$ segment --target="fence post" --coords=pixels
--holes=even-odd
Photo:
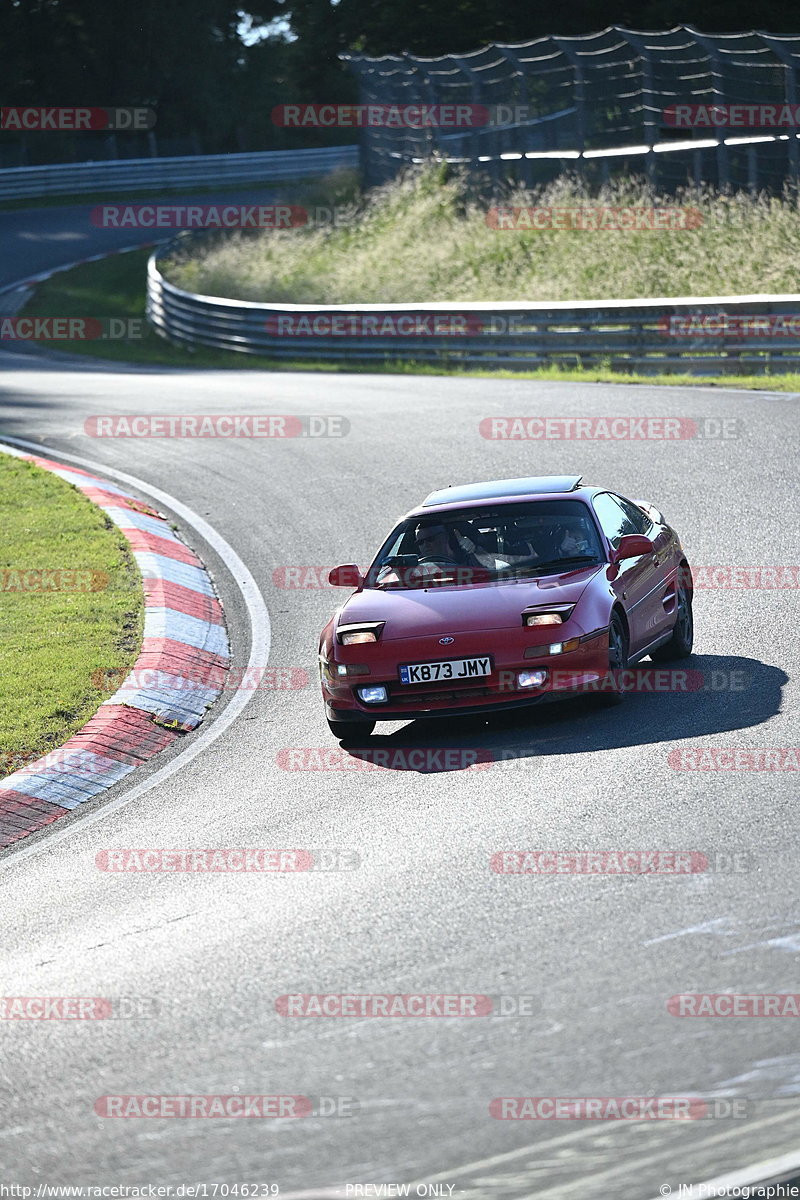
[[[784,92],[787,104],[793,106],[797,104],[796,58],[790,54],[779,38],[756,30],[756,35],[763,41],[783,64],[785,68]],[[789,132],[789,140],[787,145],[788,153],[789,172],[796,183],[800,174],[800,142],[794,130],[791,126]]]
[[[643,137],[649,151],[645,157],[645,169],[649,187],[652,193],[656,184],[656,164],[654,146],[657,140],[657,132],[660,122],[656,120],[655,94],[653,84],[652,61],[648,50],[641,37],[618,26],[614,26],[614,31],[633,47],[641,62],[643,86],[642,91]]]
[[[525,124],[529,126],[531,116],[529,95],[524,67],[514,48],[505,44],[497,44],[497,50],[515,67],[515,72],[519,79],[520,100],[525,109]],[[525,157],[527,138],[522,138],[518,133],[518,147],[522,155],[520,162],[520,180],[526,187],[530,187],[532,175],[532,161]]]
[[[575,148],[582,156],[576,160],[580,173],[584,174],[585,162],[583,155],[586,145],[586,112],[585,79],[578,56],[571,46],[565,45],[565,38],[553,36],[552,41],[572,65],[574,74],[574,99],[576,111],[576,136],[577,144]]]
[[[705,50],[711,65],[711,79],[720,81],[712,83],[714,92],[721,97],[721,104],[725,104],[726,98],[721,59],[719,50],[710,38],[699,33],[694,27],[687,25],[686,29]],[[721,190],[728,190],[730,185],[730,166],[728,150],[724,138],[724,132],[718,128],[717,137],[717,151],[718,183]]]
[[[475,70],[463,61],[463,57],[456,55],[447,55],[470,80],[472,101],[476,105],[481,104],[483,94],[479,75]],[[485,148],[489,157],[489,169],[493,182],[497,181],[499,164],[497,143],[498,139],[496,132],[492,132],[487,139],[488,144]],[[480,135],[478,127],[473,124],[470,142],[470,155],[472,167],[476,172],[479,168],[480,148]]]

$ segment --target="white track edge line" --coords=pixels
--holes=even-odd
[[[770,1160],[766,1160],[713,1179],[687,1187],[681,1194],[684,1200],[698,1200],[702,1197],[706,1198],[715,1196],[717,1192],[724,1192],[735,1187],[755,1186],[762,1185],[766,1187],[776,1176],[784,1175],[800,1169],[800,1150]],[[663,1196],[659,1196],[655,1200],[663,1200]]]
[[[229,571],[244,600],[250,622],[251,642],[250,654],[243,678],[251,677],[250,671],[263,671],[268,661],[271,642],[271,628],[267,607],[252,574],[233,549],[215,529],[190,508],[168,494],[134,476],[78,456],[22,439],[0,434],[0,452],[21,458],[30,452],[44,458],[67,461],[134,487],[172,510],[214,549]],[[67,828],[55,831],[32,845],[21,848],[0,861],[0,872],[7,871],[29,858],[44,852],[129,804],[163,782],[192,761],[226,731],[256,694],[254,689],[239,687],[220,716],[196,737],[188,747],[152,775],[107,804],[70,822]]]

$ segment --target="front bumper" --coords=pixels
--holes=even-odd
[[[326,715],[329,720],[356,724],[376,721],[398,721],[486,714],[496,713],[568,700],[587,693],[579,688],[546,691],[530,689],[525,693],[518,693],[515,700],[501,701],[460,703],[450,708],[433,708],[414,710],[407,706],[401,711],[394,709],[390,711],[387,705],[362,706],[358,709],[338,709],[325,702]]]
[[[487,650],[487,635],[459,636],[459,656],[468,657],[491,653],[492,674],[455,686],[452,681],[407,685],[399,683],[399,664],[408,662],[434,660],[435,651],[428,638],[423,646],[406,643],[402,648],[388,644],[371,657],[369,674],[341,679],[323,673],[322,692],[328,719],[339,722],[398,721],[506,711],[584,694],[600,683],[608,671],[608,630],[602,629],[587,633],[568,629],[566,622],[562,636],[564,641],[576,636],[581,639],[578,648],[563,654],[549,655],[544,641],[538,648],[543,653],[525,658],[523,652],[530,642],[517,642]],[[388,703],[364,704],[357,695],[357,687],[382,684],[389,692]],[[515,681],[517,672],[539,670],[548,671],[546,682],[539,687],[518,688]],[[338,646],[334,662],[348,665],[365,662],[364,646],[354,646],[344,656]]]

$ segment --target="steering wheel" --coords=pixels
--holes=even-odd
[[[423,555],[425,556],[420,556],[418,561],[419,565],[428,564],[444,564],[444,565],[456,567],[460,565],[453,559],[440,555]]]

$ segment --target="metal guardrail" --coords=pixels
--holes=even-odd
[[[253,153],[86,162],[15,168],[0,170],[0,200],[48,196],[148,190],[249,183],[273,182],[319,176],[339,168],[357,168],[359,163],[358,146],[335,146],[324,148]]]
[[[409,361],[452,366],[521,369],[557,366],[610,369],[637,373],[752,374],[800,370],[800,295],[767,295],[566,302],[527,304],[517,302],[315,306],[259,303],[198,295],[182,290],[164,278],[159,264],[182,243],[179,238],[154,252],[148,263],[147,316],[157,334],[188,349],[200,346],[290,360],[321,360],[364,363]],[[723,312],[728,318],[794,314],[784,332],[769,332],[765,321],[761,331],[688,335],[676,331],[675,318],[713,318]],[[462,333],[436,334],[434,322],[453,318],[467,330]],[[340,334],[316,335],[313,329],[329,329],[334,320],[344,332]],[[417,334],[406,336],[402,317],[410,317]],[[276,333],[280,325],[294,333]],[[361,332],[347,333],[348,325]]]

